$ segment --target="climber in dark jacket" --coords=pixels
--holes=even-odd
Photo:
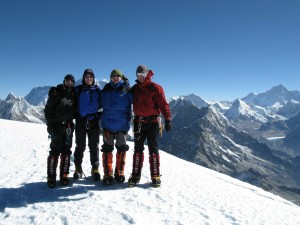
[[[56,170],[58,162],[58,158],[60,155],[60,181],[62,185],[67,185],[69,182],[68,178],[70,163],[70,156],[72,153],[71,151],[74,126],[73,120],[75,116],[75,110],[76,106],[75,99],[76,99],[73,86],[75,82],[73,75],[69,74],[64,77],[63,84],[58,85],[49,89],[48,98],[44,111],[47,125],[47,130],[51,139],[50,150],[47,162],[47,182],[49,187],[52,188],[56,186]]]

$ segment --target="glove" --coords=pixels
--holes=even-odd
[[[128,83],[129,85],[129,81],[127,77],[123,74],[123,78],[124,82]]]
[[[171,121],[170,120],[166,120],[165,123],[165,128],[166,132],[167,132],[171,131],[172,127],[171,126]]]
[[[47,131],[50,136],[53,135],[53,127],[54,127],[53,123],[49,123],[51,122],[47,123]]]

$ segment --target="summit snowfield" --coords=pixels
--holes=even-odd
[[[48,155],[49,143],[45,125],[0,119],[0,163],[1,167],[0,182],[0,224],[6,225],[11,224],[112,224],[140,224],[144,225],[157,224],[198,224],[233,224],[237,225],[248,224],[256,225],[261,224],[295,225],[300,224],[300,207],[282,198],[251,185],[214,171],[180,159],[161,151],[161,162],[162,184],[161,188],[151,188],[150,183],[149,164],[146,156],[141,181],[136,187],[128,188],[126,183],[103,187],[101,183],[92,181],[90,177],[89,153],[86,149],[83,167],[87,178],[75,182],[71,181],[70,186],[62,187],[58,184],[56,189],[48,189],[46,182],[46,159]],[[131,171],[133,143],[129,142],[130,148],[127,155],[126,169],[125,173],[127,181]],[[74,165],[72,161],[70,172],[70,177],[74,170]],[[148,152],[146,147],[145,156]]]

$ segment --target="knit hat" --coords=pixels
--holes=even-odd
[[[72,80],[73,83],[75,83],[75,79],[73,75],[72,74],[68,74],[64,77],[64,81],[67,80]]]
[[[92,69],[85,69],[84,74],[83,72],[82,82],[83,86],[85,84],[84,79],[85,75],[89,74],[90,75],[94,78],[93,83],[92,82],[93,86],[95,82],[95,77],[94,73]]]
[[[136,73],[140,73],[144,72],[148,73],[149,72],[148,68],[144,65],[139,65],[136,70]]]
[[[83,77],[88,74],[93,75],[91,76],[95,77],[94,74],[93,70],[91,69],[86,69],[84,72]]]
[[[117,69],[114,69],[111,73],[110,77],[112,77],[114,75],[121,76],[119,77],[123,78],[123,75],[121,71]]]

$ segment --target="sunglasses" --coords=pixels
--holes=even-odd
[[[149,74],[146,72],[140,72],[135,74],[138,76],[142,76],[145,77]]]

